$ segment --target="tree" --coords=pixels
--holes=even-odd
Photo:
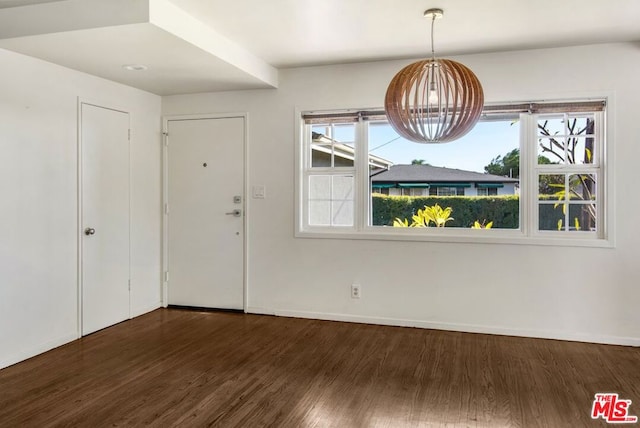
[[[412,165],[431,165],[427,163],[426,164],[424,159],[413,159],[411,162]]]
[[[520,166],[520,150],[517,148],[504,155],[504,157],[498,156],[491,161],[488,165],[484,167],[485,172],[490,174],[515,178],[519,178]],[[554,162],[542,155],[538,155],[538,164],[550,164]]]
[[[515,178],[519,178],[520,166],[520,152],[517,148],[504,155],[504,157],[500,156],[500,155],[491,160],[491,162],[484,168],[485,172],[490,174]]]

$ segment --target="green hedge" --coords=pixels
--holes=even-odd
[[[412,215],[425,206],[431,206],[437,203],[443,208],[451,207],[454,220],[447,223],[447,227],[460,227],[467,228],[472,226],[475,221],[486,222],[493,221],[493,228],[519,228],[519,195],[485,197],[445,196],[414,197],[400,196],[372,195],[373,225],[392,225],[395,218],[408,219],[410,224]]]

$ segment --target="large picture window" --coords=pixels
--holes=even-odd
[[[514,104],[486,106],[480,121],[471,132],[459,140],[444,144],[418,144],[405,140],[394,131],[381,110],[310,112],[302,112],[298,214],[298,231],[300,235],[346,234],[353,237],[397,239],[490,239],[521,241],[533,240],[554,242],[581,241],[586,244],[607,240],[606,181],[605,100],[579,102]]]

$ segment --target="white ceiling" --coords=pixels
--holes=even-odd
[[[448,55],[640,40],[640,0],[632,0],[267,0],[0,0],[0,47],[16,51],[163,95],[223,90],[277,87],[277,68],[426,56],[429,51],[429,21],[421,16],[425,10],[432,7],[443,7],[445,14],[435,25],[435,46],[437,55]],[[122,64],[145,64],[149,70],[138,72],[123,71]]]
[[[430,21],[422,16],[426,9],[437,7],[444,9],[444,17],[435,22],[435,46],[437,53],[449,55],[636,40],[640,40],[640,0],[268,0],[221,1],[215,0],[171,0],[178,6],[199,17],[202,21],[276,67],[290,67],[330,63],[406,58],[426,55],[430,50]]]

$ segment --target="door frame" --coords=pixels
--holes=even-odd
[[[83,328],[83,235],[82,229],[84,221],[83,214],[83,205],[84,201],[83,194],[83,171],[82,108],[83,104],[127,114],[129,121],[128,126],[131,133],[131,112],[123,106],[116,105],[84,97],[77,97],[77,103],[77,188],[77,337],[81,339]],[[131,319],[131,237],[132,215],[131,209],[132,203],[132,165],[131,142],[131,134],[129,134],[128,156],[129,160],[128,182],[129,182],[128,214],[129,220],[129,237],[128,241],[129,253],[129,297],[128,318]]]
[[[242,162],[243,168],[243,202],[241,207],[243,211],[242,226],[243,240],[242,265],[243,311],[247,313],[248,301],[248,255],[249,241],[247,231],[247,227],[250,214],[248,209],[249,189],[248,157],[249,153],[248,142],[248,122],[249,116],[247,112],[239,113],[215,113],[176,115],[163,115],[162,120],[162,218],[162,263],[161,270],[162,306],[166,308],[168,304],[168,283],[170,279],[170,271],[168,274],[168,216],[167,207],[169,203],[168,194],[168,186],[169,182],[168,171],[169,162],[168,147],[170,136],[168,132],[169,121],[209,119],[220,119],[243,118],[243,158]]]

